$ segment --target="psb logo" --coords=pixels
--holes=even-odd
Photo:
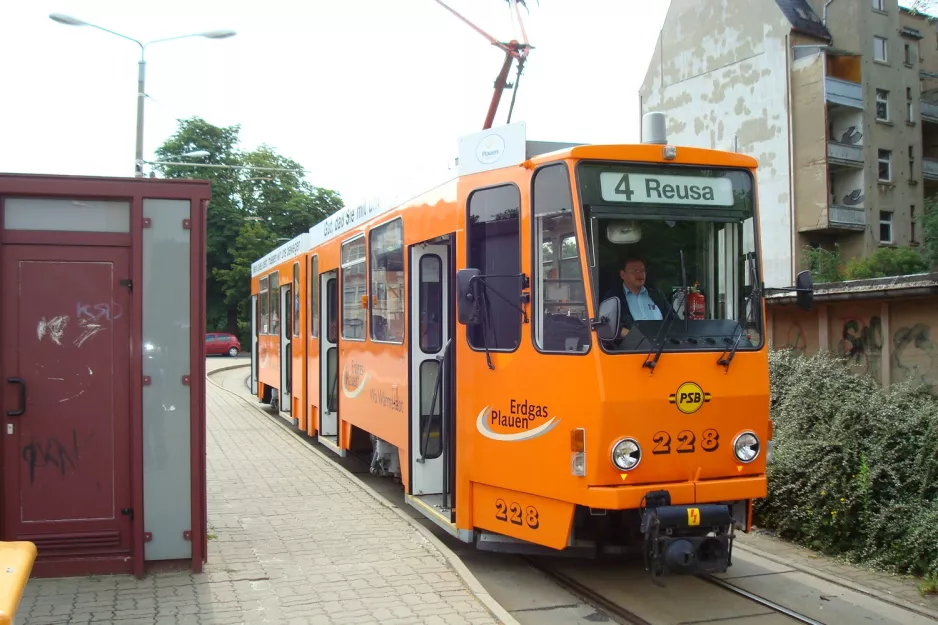
[[[678,387],[677,391],[669,396],[669,402],[675,405],[682,413],[689,414],[696,412],[705,403],[710,401],[711,397],[710,393],[705,393],[699,385],[693,382],[685,382]]]

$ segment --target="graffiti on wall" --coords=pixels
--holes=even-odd
[[[933,342],[930,337],[930,326],[924,323],[916,323],[910,327],[904,326],[896,330],[893,335],[892,371],[893,381],[910,380],[921,383],[935,382],[938,375],[938,361]]]
[[[842,326],[841,339],[837,347],[837,353],[846,360],[846,365],[857,373],[872,375],[876,380],[881,380],[881,371],[880,366],[882,357],[883,337],[882,322],[879,316],[873,316],[869,320],[853,317],[842,317]]]

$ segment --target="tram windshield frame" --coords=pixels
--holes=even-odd
[[[586,265],[593,292],[592,305],[595,317],[602,301],[619,295],[620,310],[630,304],[640,312],[623,311],[618,339],[599,342],[606,353],[707,352],[730,350],[757,351],[765,345],[761,288],[762,280],[760,268],[754,178],[749,170],[737,168],[590,160],[576,163],[575,183],[586,241],[580,257]],[[639,297],[626,297],[621,271],[630,257],[644,262],[646,273]],[[649,298],[656,305],[661,315],[644,313]],[[700,313],[700,294],[704,302]]]

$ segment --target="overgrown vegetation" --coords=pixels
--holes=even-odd
[[[833,250],[805,246],[803,251],[805,263],[811,271],[816,283],[885,277],[920,273],[929,271],[932,264],[923,252],[910,247],[881,247],[868,257],[852,259],[844,264],[839,245],[835,244]]]
[[[758,525],[774,529],[780,536],[828,554],[845,556],[848,560],[924,577],[922,592],[931,592],[938,575],[938,542],[934,529],[938,526],[938,398],[930,394],[928,387],[904,383],[883,390],[872,378],[854,375],[840,360],[824,352],[807,358],[792,350],[770,351],[772,417],[774,422],[775,462],[768,467],[769,497],[756,503],[754,513]]]
[[[854,258],[846,262],[842,259],[842,251],[839,245],[835,243],[832,250],[819,247],[805,246],[802,251],[803,262],[812,273],[815,283],[836,282],[847,280],[865,279],[906,275],[927,272],[938,266],[938,196],[933,196],[925,200],[922,228],[922,247],[880,247],[872,254],[864,258]]]

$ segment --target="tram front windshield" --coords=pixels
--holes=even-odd
[[[602,347],[613,353],[661,351],[721,351],[735,347],[741,352],[762,347],[761,303],[752,286],[760,284],[755,245],[753,177],[746,170],[671,166],[647,166],[617,163],[588,162],[579,164],[576,177],[587,239],[587,255],[596,298],[594,311],[604,299],[618,295],[623,309],[619,339]]]

